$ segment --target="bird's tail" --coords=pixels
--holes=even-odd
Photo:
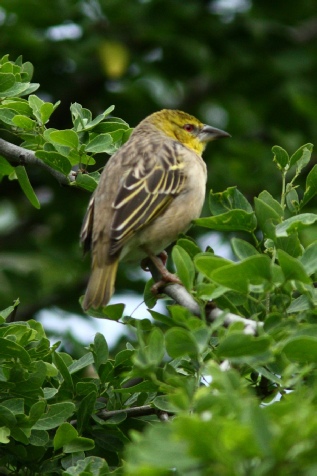
[[[86,311],[90,308],[98,308],[103,305],[107,305],[111,297],[114,292],[114,287],[115,281],[118,265],[119,260],[117,259],[109,264],[101,268],[96,266],[93,266],[84,298],[82,305],[83,309]]]

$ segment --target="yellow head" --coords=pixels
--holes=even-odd
[[[168,136],[180,142],[200,155],[201,155],[208,142],[221,138],[230,137],[230,135],[224,131],[201,123],[197,118],[182,111],[164,109],[153,114],[144,120],[147,121],[154,125]]]

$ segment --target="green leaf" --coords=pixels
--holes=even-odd
[[[93,192],[96,188],[98,184],[98,182],[94,177],[89,174],[78,173],[76,177],[76,185],[77,185],[82,188],[89,191],[89,192]]]
[[[102,114],[99,115],[94,119],[88,122],[84,130],[93,128],[103,120],[104,120],[106,116],[107,116],[114,110],[115,106],[114,105],[110,105]]]
[[[231,244],[234,252],[238,259],[242,260],[251,256],[253,256],[259,254],[259,253],[256,249],[256,248],[246,241],[238,238],[234,238],[231,240]]]
[[[13,117],[12,121],[13,125],[26,130],[32,130],[36,128],[36,122],[24,115],[17,115]]]
[[[49,436],[48,432],[47,432],[43,430],[33,430],[32,428],[31,434],[29,438],[29,443],[34,446],[44,447],[45,446],[48,444],[50,439]]]
[[[45,125],[48,121],[55,108],[54,107],[52,103],[47,102],[42,105],[40,109],[41,124]]]
[[[69,147],[74,149],[78,149],[79,143],[78,134],[77,136],[76,132],[70,129],[65,129],[67,130],[54,131],[50,133],[50,140],[54,143],[60,144],[60,145]]]
[[[102,153],[102,152],[106,153],[109,151],[109,147],[112,143],[112,137],[108,134],[102,134],[98,135],[89,142],[85,148],[86,152],[97,153]]]
[[[235,187],[230,187],[223,192],[213,193],[210,190],[209,200],[209,204],[210,210],[213,215],[217,215],[225,213],[231,210],[243,210],[248,213],[251,214],[253,211],[252,207],[248,201],[239,190]]]
[[[0,315],[3,319],[7,319],[7,318],[14,310],[20,303],[19,299],[18,299],[16,300],[15,300],[14,304],[0,311]]]
[[[285,345],[282,349],[288,359],[293,362],[307,363],[311,363],[315,364],[317,360],[317,337],[309,336],[299,336],[290,339]]]
[[[298,232],[294,232],[289,235],[290,236],[284,237],[280,237],[275,240],[276,246],[277,249],[281,249],[290,255],[295,258],[297,258],[301,256],[303,252],[302,246],[298,236]]]
[[[12,428],[16,426],[17,422],[16,418],[12,411],[7,408],[8,407],[2,406],[0,403],[0,427],[3,426],[5,426],[9,428]]]
[[[75,103],[70,106],[71,108],[72,118],[75,130],[78,131],[88,130],[92,129],[97,126],[100,122],[104,120],[106,116],[110,114],[113,110],[115,106],[111,106],[105,111],[99,115],[92,121],[92,114],[88,109],[82,108],[81,104]]]
[[[26,85],[26,87],[18,87],[14,88],[14,86],[10,91],[10,96],[26,96],[36,91],[40,86],[40,84],[38,83],[25,83]]]
[[[115,361],[114,366],[115,368],[126,364],[129,365],[130,365],[131,359],[134,353],[135,352],[129,349],[125,349],[123,350],[118,352],[115,357]]]
[[[0,60],[1,69],[3,67],[1,66],[9,62],[10,64],[13,62],[9,61],[9,54],[4,55]]]
[[[302,200],[300,203],[300,208],[301,208],[309,202],[317,193],[317,165],[314,165],[314,166],[311,170],[307,176],[306,181],[306,183],[304,195]]]
[[[152,382],[148,381],[144,381],[136,385],[131,386],[128,387],[130,393],[143,392],[154,392],[158,390],[158,386]],[[115,389],[116,394],[117,393],[127,393],[127,389],[126,388],[123,388],[119,389]],[[126,414],[125,417],[126,419]]]
[[[158,327],[154,327],[149,336],[147,351],[148,361],[157,365],[161,363],[165,353],[164,340],[164,336],[162,332]]]
[[[265,203],[267,205],[272,209],[274,210],[275,214],[279,216],[282,220],[284,216],[284,211],[280,203],[275,199],[272,196],[268,191],[264,190],[259,194],[258,199]]]
[[[173,358],[177,358],[185,355],[198,356],[198,346],[192,334],[188,331],[184,329],[175,327],[168,330],[165,335],[165,341],[167,353]]]
[[[276,227],[276,237],[288,236],[292,232],[300,230],[306,227],[311,225],[317,221],[317,215],[310,213],[306,213],[297,215],[285,220]]]
[[[19,83],[17,82],[10,88],[4,91],[0,92],[0,96],[3,97],[16,97],[25,95],[29,94],[37,89],[38,89],[39,85],[38,83],[32,83],[34,84],[26,83]]]
[[[297,170],[299,171],[306,165],[307,165],[310,160],[311,154],[313,150],[313,144],[309,143],[307,143],[299,148],[291,157],[290,160],[290,167],[291,167],[297,163]]]
[[[28,61],[24,63],[23,63],[21,67],[21,71],[22,71],[27,74],[27,78],[30,82],[33,76],[34,70],[33,64]]]
[[[210,277],[214,271],[219,268],[232,264],[232,261],[228,260],[224,258],[212,255],[209,253],[202,253],[195,256],[194,263],[198,271],[210,278]]]
[[[304,267],[298,259],[292,257],[282,250],[278,250],[277,255],[279,262],[286,280],[295,280],[300,281],[304,283],[310,284],[311,280],[306,272]]]
[[[13,125],[12,119],[16,116],[16,114],[15,110],[9,108],[1,107],[0,105],[0,121],[4,122],[4,123],[9,125]]]
[[[10,429],[6,427],[0,427],[0,443],[5,444],[11,443],[9,438],[10,434]]]
[[[93,351],[95,359],[95,364],[97,372],[101,364],[103,364],[107,362],[109,355],[109,351],[106,339],[105,338],[102,333],[96,333],[94,340]]]
[[[55,434],[55,436],[53,442],[54,446],[54,450],[56,451],[61,448],[65,445],[71,442],[74,438],[78,437],[78,433],[74,427],[70,424],[66,422],[60,425]]]
[[[87,426],[92,414],[94,413],[95,409],[95,405],[97,397],[97,394],[94,390],[87,395],[83,398],[78,407],[77,416],[77,427],[79,434],[82,434],[86,427]]]
[[[46,402],[42,400],[41,400],[32,405],[31,409],[30,407],[29,418],[29,422],[33,425],[41,418],[44,413],[46,406]]]
[[[63,472],[63,476],[109,476],[110,474],[108,466],[105,460],[102,458],[94,456],[90,456],[92,457],[87,457],[78,461],[75,466],[68,467],[66,471]],[[114,471],[112,476],[115,476],[116,471]]]
[[[189,291],[191,291],[194,282],[195,274],[195,269],[192,260],[186,251],[182,247],[175,245],[172,250],[172,257],[174,264],[176,268],[177,274],[185,288]]]
[[[39,122],[41,122],[41,118],[40,111],[41,108],[44,103],[44,101],[37,96],[35,95],[30,95],[28,99],[28,102],[32,110],[33,114]]]
[[[78,438],[74,438],[69,444],[64,445],[63,450],[64,453],[75,453],[81,451],[88,451],[94,449],[95,445],[93,440],[88,438],[80,437],[76,437]],[[92,473],[87,474],[86,472],[87,476],[91,474]]]
[[[148,430],[141,435],[135,432],[132,435],[132,443],[126,448],[126,473],[132,476],[166,476],[175,473],[175,475],[188,475],[199,476],[203,474],[200,470],[193,472],[193,468],[197,468],[197,459],[192,452],[187,451],[188,446],[186,440],[173,432],[173,425],[154,425],[146,429]],[[175,467],[175,471],[170,469]],[[206,476],[209,473],[205,471]],[[218,473],[214,472],[215,476]]]
[[[106,306],[102,306],[101,308],[94,310],[96,309],[89,309],[88,314],[94,317],[95,317],[112,320],[117,321],[119,321],[123,315],[124,309],[125,309],[125,305],[121,303],[110,305]]]
[[[158,295],[152,292],[152,288],[155,283],[154,279],[152,278],[146,282],[143,295],[144,302],[148,309],[152,309],[156,304],[158,299]]]
[[[22,398],[10,398],[10,399],[2,401],[2,405],[9,409],[14,415],[20,414],[24,414],[24,399]]]
[[[90,381],[84,381],[80,382],[77,382],[76,385],[76,394],[80,396],[84,396],[87,395],[93,391],[96,392],[98,391],[98,387],[97,386],[94,382]],[[103,368],[105,367],[104,365]]]
[[[300,261],[304,268],[306,272],[309,276],[316,272],[317,270],[317,241],[315,241],[309,245],[304,252],[300,259]]]
[[[198,298],[202,299],[207,301],[216,299],[224,294],[228,291],[228,288],[219,285],[215,283],[201,283],[197,285],[197,289],[196,294]]]
[[[25,99],[17,98],[13,98],[11,99],[4,100],[2,101],[2,105],[1,107],[9,108],[15,111],[17,113],[15,114],[20,114],[28,117],[32,114],[32,110],[29,105],[27,101]]]
[[[94,363],[94,358],[92,353],[88,352],[79,359],[74,361],[73,362],[68,368],[69,372],[71,375]]]
[[[316,306],[317,302],[316,303],[312,303],[308,296],[304,295],[301,295],[301,296],[291,302],[290,306],[287,309],[287,313],[292,314],[290,313],[295,313],[305,311],[311,309]]]
[[[264,292],[267,288],[272,279],[271,262],[267,255],[254,255],[238,263],[233,263],[217,269],[209,274],[210,279],[221,285],[240,293],[257,292]]]
[[[15,84],[16,80],[14,74],[6,73],[2,73],[1,71],[0,76],[0,97],[2,96],[2,92],[5,91],[6,91],[11,88]]]
[[[208,228],[219,231],[242,231],[253,232],[255,229],[257,224],[255,214],[253,213],[249,213],[243,210],[235,209],[223,214],[219,214],[215,216],[197,219],[198,220],[194,220],[194,224],[200,226]]]
[[[289,157],[287,153],[282,147],[278,146],[273,146],[272,151],[274,155],[273,160],[277,165],[280,170],[287,169],[288,169],[289,161]]]
[[[286,193],[286,203],[288,208],[292,214],[296,214],[298,213],[300,209],[299,204],[299,199],[297,191],[294,187],[290,186],[287,186]]]
[[[40,159],[55,170],[56,170],[62,173],[66,176],[70,173],[72,167],[70,161],[64,156],[56,152],[51,151],[53,152],[41,150],[35,152],[35,156]]]
[[[192,259],[199,253],[201,253],[201,249],[199,247],[192,239],[185,237],[184,238],[180,238],[178,239],[176,244],[184,249]]]
[[[55,364],[62,376],[65,383],[66,388],[71,392],[73,393],[74,391],[74,386],[73,381],[67,366],[62,358],[57,351],[53,355],[54,360]]]
[[[72,120],[74,125],[74,130],[79,131],[84,130],[86,126],[91,120],[92,116],[91,112],[87,109],[83,108],[82,107],[81,105],[77,103],[73,103],[70,108],[72,116]]]
[[[37,421],[33,428],[39,430],[50,430],[59,426],[63,423],[74,414],[75,409],[75,405],[70,402],[64,402],[62,403],[57,403],[52,405],[48,407],[48,411]]]
[[[248,356],[257,357],[255,356],[260,356],[268,351],[271,343],[271,339],[267,336],[257,337],[252,336],[244,333],[235,331],[231,333],[221,341],[217,349],[217,355],[222,358],[228,358],[234,361],[241,361],[241,358]]]
[[[13,173],[14,173],[14,167],[10,165],[10,164],[5,158],[0,156],[0,178],[2,178],[4,176],[8,176]]]
[[[255,209],[256,216],[258,221],[259,227],[261,229],[265,236],[271,238],[273,241],[275,238],[275,225],[281,222],[281,218],[277,211],[273,208],[267,203],[260,199],[255,197],[254,201]]]
[[[100,133],[111,133],[119,131],[121,131],[123,134],[125,130],[125,132],[129,132],[131,130],[126,122],[121,119],[113,117],[111,117],[106,119],[100,123],[99,123],[97,127],[94,127],[94,132],[99,134]]]
[[[5,158],[0,156],[0,180],[4,177],[8,175],[14,174],[14,169]]]
[[[170,317],[153,310],[149,310],[150,313],[154,320],[155,320],[164,324],[169,327],[172,327],[174,324]]]
[[[28,353],[23,347],[16,343],[10,340],[4,338],[0,338],[0,357],[6,359],[13,359],[18,361],[19,360],[25,365],[30,365],[31,361],[30,357]]]
[[[68,148],[68,152],[66,153],[67,157],[70,162],[72,166],[79,165],[77,164],[89,163],[90,165],[94,165],[95,161],[92,156],[87,156],[86,154],[82,154],[77,150],[74,149],[70,150]],[[91,164],[90,162],[91,159]]]
[[[21,188],[30,202],[34,207],[38,209],[40,208],[40,204],[30,182],[24,166],[16,166],[15,171],[16,175]]]
[[[105,113],[98,115],[96,118],[86,124],[85,129],[86,130],[92,129],[104,119],[105,115]],[[114,108],[114,106],[111,106],[109,109],[113,110]]]

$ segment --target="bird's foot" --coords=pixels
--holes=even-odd
[[[150,271],[151,264],[152,262],[160,274],[161,278],[152,286],[151,291],[154,294],[159,294],[162,287],[169,283],[182,284],[178,277],[174,274],[168,271],[166,267],[167,258],[168,256],[165,250],[156,256],[154,255],[150,255],[141,262],[141,267],[146,271]]]
[[[162,292],[164,287],[168,284],[182,284],[178,277],[174,274],[169,272],[166,269],[167,273],[164,277],[162,275],[162,279],[155,283],[151,288],[151,290],[152,294],[156,295],[161,293]]]
[[[149,272],[150,270],[150,265],[152,262],[161,274],[162,274],[162,270],[166,270],[168,272],[166,268],[166,263],[168,258],[168,254],[165,250],[156,256],[155,255],[151,255],[145,258],[141,261],[141,267],[144,271]]]

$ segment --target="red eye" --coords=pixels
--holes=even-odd
[[[183,126],[184,130],[186,130],[188,132],[192,132],[194,129],[194,125],[190,124],[186,124]]]

